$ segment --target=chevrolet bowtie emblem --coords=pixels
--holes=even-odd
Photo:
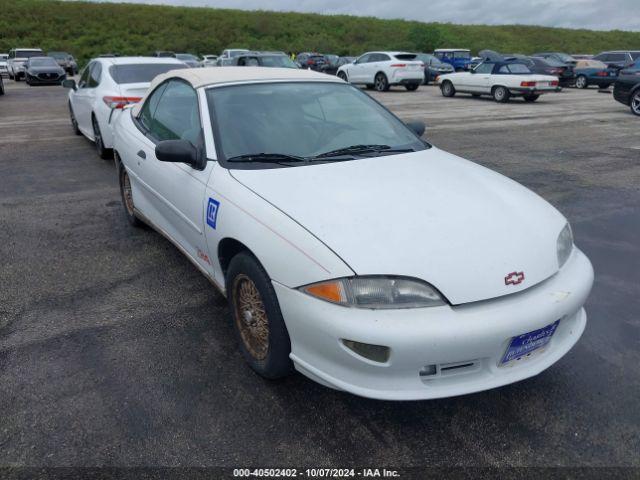
[[[525,277],[524,272],[512,272],[505,276],[504,282],[505,280],[505,285],[515,285],[519,284],[523,282]]]

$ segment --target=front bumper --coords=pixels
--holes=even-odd
[[[25,77],[29,82],[33,84],[50,85],[58,85],[62,83],[66,79],[66,75],[61,75],[54,78],[43,78],[37,75],[32,75],[27,73]]]
[[[576,248],[562,270],[547,280],[522,292],[491,300],[456,306],[398,310],[369,310],[343,307],[315,299],[299,291],[273,282],[291,339],[291,358],[297,370],[321,384],[365,397],[389,400],[413,400],[439,398],[472,393],[512,383],[538,374],[557,361],[570,350],[580,337],[586,325],[586,313],[582,307],[593,284],[593,270],[588,259]],[[513,337],[545,327],[560,318],[560,323],[550,342],[544,350],[511,366],[499,366],[499,362]],[[389,346],[391,354],[387,362],[377,363],[360,356],[345,347],[340,339]],[[426,365],[437,365],[437,375],[421,376],[420,372]]]

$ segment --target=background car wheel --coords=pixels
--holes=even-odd
[[[419,84],[408,84],[406,85],[405,86],[406,90],[411,91],[415,91],[419,88]]]
[[[271,281],[261,265],[251,254],[242,251],[231,260],[226,277],[226,287],[234,328],[239,341],[242,354],[253,370],[265,378],[274,379],[283,377],[293,372],[293,366],[289,356],[291,349],[290,340]]]
[[[96,118],[92,116],[92,122],[94,134],[94,143],[99,157],[103,159],[107,159],[111,158],[112,153],[110,149],[105,148],[104,145],[101,132]]]
[[[508,89],[502,86],[498,86],[493,88],[492,94],[495,101],[499,103],[504,103],[508,102],[510,97],[510,93]]]
[[[374,86],[375,90],[380,91],[378,92],[388,91],[390,87],[386,76],[384,73],[378,73],[375,77],[374,82]]]
[[[525,102],[534,102],[538,99],[540,95],[534,94],[530,95],[526,95],[523,97]]]
[[[632,95],[630,103],[630,108],[632,113],[636,115],[640,116],[640,90],[638,90]]]
[[[339,72],[337,76],[342,80],[346,82],[348,82],[348,80],[347,76],[345,72],[341,71],[342,72]]]
[[[446,81],[442,84],[441,89],[442,95],[446,97],[452,97],[456,94],[455,88],[451,82],[450,81]]]
[[[135,215],[135,211],[130,180],[126,169],[122,163],[118,161],[118,173],[121,198],[127,219],[130,224],[135,227],[140,227],[144,225]]]
[[[5,91],[4,93],[4,82],[3,84],[2,79],[0,79],[0,95],[4,95]]]
[[[588,87],[588,82],[586,76],[582,75],[580,75],[576,78],[575,85],[577,88],[584,89]]]

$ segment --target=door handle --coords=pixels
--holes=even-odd
[[[146,153],[142,150],[141,150],[137,152],[137,154],[140,158],[145,159],[146,159]]]

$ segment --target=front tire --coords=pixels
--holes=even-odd
[[[112,153],[110,149],[105,148],[103,141],[102,136],[98,122],[94,115],[92,118],[92,122],[94,134],[94,143],[98,154],[101,159],[111,159]]]
[[[337,77],[346,82],[348,82],[348,78],[345,72],[341,71],[337,73]]]
[[[635,115],[640,116],[640,90],[637,90],[631,97],[630,104],[630,108],[631,112]]]
[[[290,374],[294,369],[289,357],[291,350],[291,343],[271,280],[256,258],[247,252],[241,252],[231,260],[226,277],[226,288],[235,332],[239,342],[241,351],[249,366],[258,374],[269,379],[281,378]]]
[[[579,75],[576,79],[575,84],[576,88],[583,89],[589,88],[588,87],[588,81],[585,75]]]
[[[68,105],[70,117],[71,124],[73,132],[77,135],[81,135],[81,132],[74,114],[71,103],[69,101]]]
[[[374,83],[374,87],[376,91],[381,92],[388,91],[390,87],[388,80],[385,74],[383,73],[379,73],[375,76]]]
[[[511,95],[509,91],[506,87],[500,86],[498,86],[493,88],[492,94],[495,101],[499,103],[507,103],[509,100]]]
[[[441,92],[444,97],[452,97],[454,96],[456,92],[455,88],[452,83],[452,82],[447,80],[442,83],[441,87]]]

